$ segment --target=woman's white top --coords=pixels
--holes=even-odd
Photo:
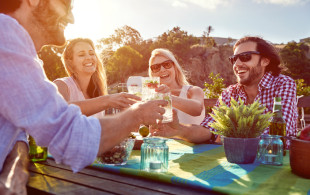
[[[64,78],[55,79],[58,80],[62,81],[67,85],[69,92],[69,100],[70,102],[81,101],[86,100],[86,99],[83,94],[79,87],[78,87],[76,83],[72,77],[62,77]],[[92,116],[98,118],[98,119],[101,118],[105,115],[105,112],[103,111],[90,116]]]
[[[177,111],[179,122],[185,124],[195,124],[200,125],[203,120],[204,120],[205,116],[205,108],[203,105],[203,109],[200,115],[201,116],[192,116],[188,114],[177,109],[176,109]],[[180,93],[178,97],[185,98],[183,99],[188,99],[187,95],[188,91],[192,86],[190,85],[184,85],[182,88]],[[189,104],[188,106],[190,106]]]

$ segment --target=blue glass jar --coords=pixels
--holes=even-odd
[[[276,165],[281,166],[283,163],[283,143],[281,139],[280,140],[281,136],[277,135],[262,135],[259,144],[258,156],[258,160],[263,164],[270,165]]]
[[[168,167],[169,149],[167,145],[166,144],[167,139],[163,138],[155,137],[148,137],[143,139],[143,143],[141,147],[141,158],[140,169],[145,171],[154,172],[166,172],[168,171]]]

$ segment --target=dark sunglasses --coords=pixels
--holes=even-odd
[[[153,73],[159,72],[161,68],[162,65],[165,69],[170,69],[173,65],[174,64],[173,61],[169,60],[166,61],[158,64],[151,65],[150,67]]]
[[[258,54],[259,56],[260,52],[256,51],[248,51],[246,52],[245,52],[235,55],[230,56],[229,59],[232,65],[234,65],[234,64],[237,60],[239,58],[241,62],[246,62],[250,61],[252,57],[250,56],[253,54]]]

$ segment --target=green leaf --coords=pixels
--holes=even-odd
[[[269,124],[269,120],[272,116],[272,113],[269,112],[265,114],[263,114],[266,108],[260,105],[259,100],[255,101],[250,105],[245,105],[241,98],[238,99],[239,103],[231,97],[231,106],[229,107],[220,99],[219,107],[215,107],[211,110],[213,110],[213,114],[209,114],[216,120],[210,126],[218,131],[215,133],[231,137],[238,137],[242,138],[251,137],[256,137],[260,135]]]

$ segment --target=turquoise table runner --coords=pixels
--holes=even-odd
[[[256,162],[252,164],[239,164],[229,163],[226,159],[223,146],[221,145],[204,144],[196,145],[180,140],[170,140],[166,143],[169,147],[169,171],[166,173],[154,173],[139,170],[140,166],[140,150],[133,150],[130,158],[126,165],[122,166],[113,166],[98,164],[95,163],[90,166],[118,173],[127,174],[170,183],[198,188],[202,188],[224,193],[235,194],[303,194],[310,195],[310,179],[305,179],[295,175],[291,171],[288,155],[284,157],[284,166],[261,165],[260,163]],[[310,167],[310,162],[308,162]]]

